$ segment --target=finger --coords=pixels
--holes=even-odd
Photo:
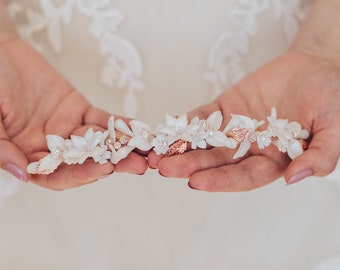
[[[25,156],[21,150],[15,145],[9,141],[7,140],[0,140],[0,167],[10,173],[18,179],[24,182],[28,182],[29,181],[29,177],[27,173],[25,168],[27,167],[27,160]]]
[[[150,151],[148,154],[148,166],[153,169],[157,169],[160,161],[162,160],[163,156],[164,155],[157,155],[155,151]]]
[[[141,174],[145,173],[147,166],[145,159],[135,153],[131,153],[127,158],[115,165],[109,162],[106,164],[100,164],[96,163],[92,160],[87,160],[81,165],[78,164],[74,165],[64,165],[59,167],[56,171],[51,174],[47,175],[31,175],[31,181],[36,184],[43,187],[54,190],[63,190],[78,187],[92,183],[109,175],[113,173],[114,171],[119,172],[127,172],[135,174]]]
[[[26,169],[28,162],[26,157],[22,151],[14,144],[10,141],[4,128],[1,120],[0,123],[0,167],[10,173],[18,179],[28,183],[29,177],[27,173],[26,174]]]
[[[118,172],[125,172],[140,175],[144,174],[148,167],[148,165],[146,159],[142,156],[136,153],[132,152],[127,156],[127,157],[119,162],[119,163],[115,165],[115,171]]]
[[[309,176],[313,175],[318,176],[324,176],[332,172],[335,168],[340,155],[340,146],[338,142],[338,133],[334,130],[329,129],[325,129],[325,130],[315,133],[311,141],[307,150],[300,156],[293,160],[287,169],[285,174],[285,178],[288,184],[293,184],[302,180]]]
[[[105,129],[107,129],[109,119],[112,115],[105,111],[104,110],[92,107],[90,107],[87,111],[84,117],[84,124],[87,125],[96,125],[101,127]],[[130,118],[119,116],[115,116],[115,120],[116,118],[123,119],[127,124],[131,118]]]
[[[264,186],[272,182],[280,176],[281,176],[287,163],[283,158],[279,163],[277,160],[267,156],[255,155],[257,156],[251,156],[238,163],[205,170],[194,173],[189,179],[189,186],[194,189],[211,192],[232,192],[247,191]]]
[[[108,123],[108,121],[111,115],[107,112],[103,110],[92,107],[90,107],[87,111],[84,117],[84,124],[87,125],[96,125],[102,127],[103,129],[107,129]]]
[[[83,164],[70,165],[64,164],[52,173],[48,175],[31,175],[31,181],[36,184],[49,189],[56,190],[62,190],[81,186],[92,183],[113,173],[114,172],[126,172],[140,175],[144,174],[147,168],[147,161],[141,156],[133,152],[124,159],[115,165],[110,162],[103,164],[96,163],[91,159],[86,160]],[[30,155],[30,158],[34,158],[31,160],[38,160],[47,154],[42,152],[41,152]]]
[[[234,151],[223,147],[217,147],[207,150],[195,150],[179,155],[161,159],[158,164],[158,168],[161,175],[168,177],[183,178],[187,178],[197,171],[206,170],[212,168],[216,168],[227,164],[231,164],[237,162],[238,160],[233,159]]]
[[[69,165],[62,165],[56,170],[52,173],[48,175],[31,175],[31,182],[46,188],[54,190],[61,190],[78,187],[84,185],[92,183],[100,179],[113,173],[114,171],[114,167],[112,163],[100,164],[96,163],[92,160],[86,160],[83,164]]]
[[[64,137],[65,136],[71,133],[74,127],[81,125],[84,121],[84,114],[89,107],[90,109],[90,105],[88,102],[79,92],[75,91],[71,91],[64,99],[54,110],[52,115],[48,119],[45,126],[45,131],[50,134],[58,134]]]

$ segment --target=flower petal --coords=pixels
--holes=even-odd
[[[138,120],[131,120],[129,123],[133,132],[135,135],[142,132],[144,130],[150,131],[150,129],[149,125]]]
[[[206,138],[206,141],[209,145],[217,147],[221,147],[222,146],[227,147],[232,149],[236,148],[237,144],[237,142],[233,139],[229,138],[223,133],[219,131],[209,131],[213,134]]]
[[[272,142],[270,138],[271,136],[269,132],[267,131],[261,131],[263,132],[259,132],[257,136],[257,141],[258,147],[259,149],[263,149],[271,144],[271,142]]]
[[[131,137],[133,137],[133,133],[132,132],[126,123],[121,119],[117,119],[115,122],[115,128],[118,130]]]
[[[310,134],[308,130],[302,129],[298,135],[297,138],[306,140],[307,139],[309,138]]]
[[[201,140],[196,142],[197,147],[199,147],[201,149],[206,149],[207,148],[207,144],[205,140]]]
[[[91,140],[91,138],[93,138],[95,134],[93,128],[89,128],[84,135],[83,138],[87,141]]]
[[[87,146],[87,142],[86,141],[83,137],[75,135],[71,135],[71,138],[70,136],[73,145],[75,148],[80,149]]]
[[[294,159],[303,153],[303,149],[299,141],[295,140],[293,142],[288,145],[287,150],[288,155],[292,160]]]
[[[138,150],[146,151],[150,150],[152,147],[152,145],[146,141],[141,137],[134,137],[130,139],[128,143],[128,146],[134,147],[140,149]]]
[[[126,146],[128,147],[123,147],[121,148],[117,151],[118,153],[122,158],[122,159],[126,158],[129,154],[130,153],[136,148],[134,147]]]
[[[210,127],[215,130],[219,130],[220,126],[221,127],[223,119],[222,113],[219,111],[217,111],[213,113],[207,118],[207,122],[208,122]]]
[[[177,118],[176,125],[176,131],[181,131],[185,129],[187,127],[188,123],[187,115],[185,114],[183,114]]]
[[[60,136],[56,135],[46,135],[48,149],[52,152],[53,150],[57,149],[65,144],[65,140]]]
[[[85,159],[89,157],[89,153],[86,152],[86,151],[79,149],[71,149],[67,151],[64,151],[63,154],[63,161],[67,164],[82,164],[85,160]]]
[[[115,121],[114,116],[112,116],[109,118],[108,125],[108,130],[109,134],[108,134],[111,139],[115,141],[116,139],[116,137],[114,125]]]
[[[243,128],[250,128],[255,130],[255,127],[254,122],[251,118],[241,115],[231,114],[232,118],[231,119],[223,131],[225,133],[229,131],[231,129],[236,127]]]
[[[169,126],[176,126],[176,121],[177,119],[171,115],[170,114],[166,114],[165,117],[166,125]]]
[[[233,158],[236,159],[240,157],[243,157],[247,152],[249,150],[251,146],[251,142],[247,139],[243,141],[240,145],[238,151],[234,154]]]

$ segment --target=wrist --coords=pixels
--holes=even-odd
[[[340,67],[340,30],[338,26],[340,23],[340,17],[338,14],[340,10],[340,0],[316,0],[311,8],[310,12],[297,35],[291,47],[291,48],[308,54]]]

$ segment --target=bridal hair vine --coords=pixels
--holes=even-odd
[[[244,156],[250,148],[252,143],[257,143],[258,149],[263,149],[272,144],[276,146],[280,152],[287,153],[291,160],[302,154],[307,147],[308,131],[302,128],[298,122],[290,122],[286,119],[277,119],[276,109],[272,107],[271,114],[267,119],[268,123],[267,129],[260,131],[256,130],[266,122],[260,121],[241,115],[231,114],[231,119],[224,129],[220,131],[223,120],[222,112],[218,111],[214,112],[206,119],[200,119],[196,116],[189,122],[186,114],[176,117],[166,114],[166,125],[158,125],[155,131],[151,130],[149,125],[137,120],[131,120],[128,125],[121,119],[115,119],[112,115],[108,122],[108,131],[95,131],[90,127],[83,136],[70,135],[70,139],[65,139],[57,135],[47,135],[47,144],[50,154],[38,161],[28,164],[27,171],[32,174],[51,174],[61,163],[72,164],[82,164],[86,159],[91,158],[102,165],[109,161],[115,164],[126,157],[135,149],[146,151],[153,149],[157,155],[171,156],[181,154],[188,150],[190,145],[190,149],[205,149],[209,146],[216,147],[226,147],[230,149],[238,148],[233,158],[239,158]]]

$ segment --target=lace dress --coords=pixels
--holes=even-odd
[[[340,239],[340,217],[338,213],[340,198],[336,179],[340,176],[337,171],[322,181],[315,178],[287,188],[281,179],[266,187],[247,193],[208,194],[187,189],[186,180],[164,179],[151,169],[143,176],[116,174],[91,185],[58,193],[29,185],[20,184],[1,171],[0,203],[6,198],[0,209],[1,221],[0,239],[1,269],[123,269],[196,269],[273,270],[293,269],[306,270],[339,269]],[[283,0],[216,0],[212,1],[182,0],[161,1],[101,0],[96,1],[62,0],[18,1],[8,1],[8,10],[15,21],[22,36],[38,50],[95,105],[112,113],[132,116],[153,126],[164,121],[165,113],[180,114],[210,100],[246,75],[285,50],[307,12],[311,1]]]

